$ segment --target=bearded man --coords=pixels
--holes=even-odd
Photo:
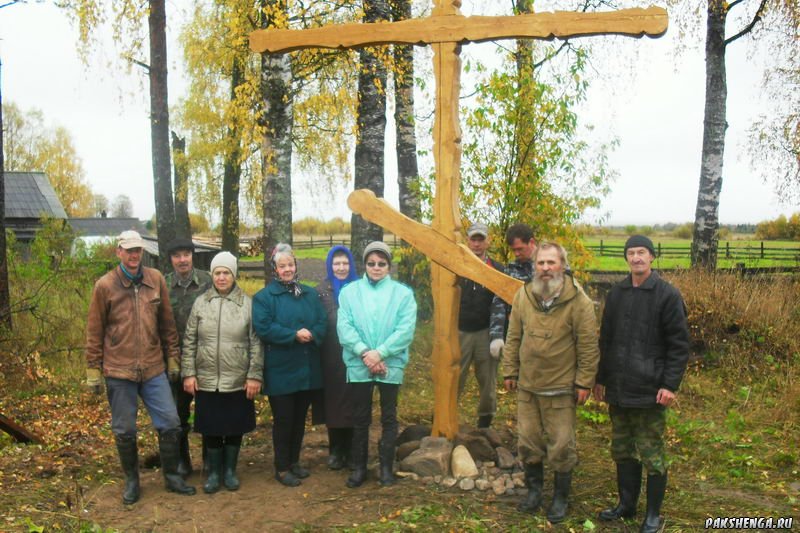
[[[555,243],[541,242],[534,256],[534,277],[517,292],[513,301],[503,358],[504,385],[507,391],[518,391],[518,452],[524,467],[528,496],[519,506],[520,511],[535,513],[542,504],[543,463],[546,459],[554,474],[553,500],[547,512],[547,518],[552,523],[562,522],[566,516],[573,468],[577,462],[575,427],[576,421],[576,405],[585,403],[594,384],[599,358],[596,321],[593,302],[568,272],[567,254],[563,247]]]

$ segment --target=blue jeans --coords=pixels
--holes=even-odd
[[[112,422],[112,431],[115,435],[130,434],[136,434],[136,423],[138,408],[138,398],[140,395],[151,418],[153,425],[159,432],[180,427],[180,422],[166,374],[162,373],[144,382],[136,382],[128,380],[108,377],[105,378],[108,399],[111,408]]]

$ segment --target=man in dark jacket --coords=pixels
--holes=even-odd
[[[139,397],[141,397],[158,432],[162,468],[167,490],[188,495],[196,494],[194,487],[188,486],[178,473],[180,424],[168,381],[179,379],[180,355],[177,332],[164,278],[159,271],[141,265],[144,241],[136,231],[125,231],[118,238],[117,254],[121,264],[96,282],[91,298],[87,322],[86,352],[87,366],[87,385],[98,392],[104,378],[111,411],[111,423],[125,477],[123,504],[134,504],[140,496],[136,423]],[[164,353],[168,356],[165,364]]]
[[[601,520],[613,520],[635,516],[641,487],[642,465],[647,469],[647,513],[640,532],[655,533],[663,527],[660,511],[666,489],[667,475],[663,438],[667,408],[673,403],[687,364],[689,353],[689,338],[686,309],[680,292],[651,269],[655,254],[652,241],[645,236],[633,235],[625,243],[625,257],[632,274],[613,287],[607,297],[601,325],[600,343],[601,357],[594,393],[596,400],[608,402],[612,425],[611,453],[617,467],[619,504],[598,514]]]
[[[520,280],[526,283],[532,279],[534,271],[533,264],[533,257],[537,248],[537,243],[531,227],[522,223],[518,223],[509,227],[506,233],[506,241],[514,254],[515,260],[509,263],[503,273]],[[491,308],[489,333],[490,337],[490,352],[493,358],[499,359],[505,343],[505,338],[509,316],[511,312],[511,305],[502,300],[499,296],[494,295]]]
[[[170,242],[167,247],[173,271],[166,275],[166,281],[179,339],[179,345],[183,347],[183,339],[188,319],[195,300],[212,286],[211,275],[206,271],[195,269],[193,263],[194,245],[191,239],[177,238]],[[191,406],[194,396],[184,391],[179,382],[172,384],[172,387],[181,427],[179,474],[185,478],[192,474],[192,469],[188,438],[190,430],[189,422]]]
[[[461,352],[461,369],[458,392],[459,397],[462,393],[469,375],[470,367],[474,367],[475,376],[479,387],[478,428],[486,428],[490,426],[496,410],[496,381],[498,358],[490,356],[489,347],[489,321],[491,306],[494,294],[480,284],[465,278],[460,279],[461,290],[459,320],[459,337]],[[483,261],[498,270],[503,271],[503,266],[489,257],[487,251],[490,243],[488,227],[480,222],[470,226],[467,231],[468,245],[471,251]]]

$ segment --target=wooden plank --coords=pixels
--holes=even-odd
[[[35,433],[28,430],[11,419],[1,414],[0,415],[0,430],[1,430],[7,433],[18,442],[23,443],[30,443],[43,444],[43,439]]]
[[[355,191],[348,196],[348,205],[351,210],[371,222],[378,224],[394,233],[429,257],[431,261],[440,264],[453,273],[480,283],[499,296],[505,301],[511,303],[515,294],[523,284],[520,280],[512,278],[487,265],[471,252],[468,247],[460,243],[453,243],[438,232],[430,227],[413,220],[398,212],[383,199],[377,198],[373,192],[363,189]]]
[[[535,38],[540,39],[567,38],[606,34],[612,34],[636,37],[646,36],[655,37],[663,35],[668,27],[668,17],[665,9],[653,6],[647,8],[635,8],[603,12],[578,13],[574,12],[548,12],[511,16],[488,16],[434,15],[426,18],[391,22],[369,23],[353,23],[298,30],[284,29],[257,30],[249,34],[250,48],[256,52],[288,52],[310,47],[336,49],[393,44],[425,45],[432,43],[462,43],[490,41],[502,39]]]

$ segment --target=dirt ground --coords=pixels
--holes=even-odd
[[[426,502],[431,489],[417,481],[401,480],[394,487],[383,488],[378,484],[375,469],[371,467],[368,479],[359,489],[349,489],[345,485],[349,470],[332,471],[327,468],[327,435],[323,426],[315,427],[306,433],[301,462],[311,470],[311,475],[297,488],[284,487],[275,480],[268,429],[260,427],[248,436],[242,449],[238,471],[242,487],[236,493],[224,490],[210,496],[202,492],[203,475],[196,471],[188,480],[198,491],[195,496],[188,497],[165,492],[161,471],[143,469],[141,473],[142,499],[134,505],[126,506],[121,503],[122,475],[115,473],[113,480],[101,486],[87,499],[82,518],[103,527],[126,531],[214,532],[228,531],[235,527],[251,531],[330,530],[357,526],[366,522],[378,522],[405,507]],[[200,464],[199,436],[192,436],[192,449],[195,468]],[[372,467],[378,434],[373,431],[370,453]],[[511,509],[514,503],[509,499],[507,506]]]

